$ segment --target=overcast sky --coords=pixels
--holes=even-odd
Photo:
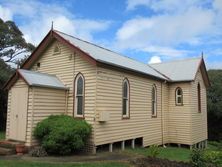
[[[222,0],[71,0],[64,1],[54,0],[44,0],[40,1],[30,0],[0,0],[0,17],[4,20],[12,20],[17,24],[24,34],[25,39],[37,46],[51,28],[51,22],[54,21],[54,28],[61,31],[103,46],[145,63],[152,63],[177,59],[181,59],[200,56],[202,51],[208,68],[218,68],[222,69]]]

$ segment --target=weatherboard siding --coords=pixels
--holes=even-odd
[[[99,145],[116,142],[143,137],[143,146],[146,146],[154,144],[162,144],[161,116],[161,82],[157,81],[118,71],[106,68],[98,67],[97,72],[96,107],[96,112],[95,133],[95,145]],[[128,78],[130,86],[130,119],[122,119],[122,83],[124,78]],[[151,92],[153,84],[156,84],[157,90],[157,118],[152,118],[151,113]],[[100,123],[98,120],[99,118],[99,114],[102,110],[110,113],[110,120],[104,123]]]
[[[189,146],[192,142],[191,133],[191,110],[190,106],[191,94],[191,86],[190,82],[186,82],[188,83],[174,83],[169,85],[169,95],[168,93],[169,99],[169,106],[168,125],[168,131],[169,143],[188,144]],[[183,105],[181,106],[176,106],[175,101],[175,91],[177,87],[181,88],[183,92]]]
[[[163,139],[164,143],[169,143],[169,85],[166,83],[162,83],[162,110],[163,118],[162,116],[163,121],[162,119],[163,123]]]
[[[198,70],[196,77],[194,82],[191,83],[192,88],[192,92],[191,111],[191,119],[192,127],[191,125],[192,131],[192,135],[191,133],[193,144],[207,139],[208,138],[207,133],[207,102],[206,91],[206,87],[204,83],[202,75],[200,70]],[[198,103],[197,88],[198,82],[200,83],[201,91],[201,113],[198,112]]]
[[[32,91],[32,98],[29,98],[29,103],[30,109],[28,113],[29,117],[28,116],[27,137],[27,145],[36,145],[37,143],[33,135],[33,131],[37,124],[37,123],[51,115],[56,115],[65,114],[65,108],[66,92],[63,90],[51,89],[47,88],[33,87],[31,93]]]
[[[29,89],[27,84],[25,83],[23,79],[19,78],[17,81],[12,87],[9,91],[8,94],[8,99],[7,114],[6,132],[6,139],[9,139],[9,132],[10,124],[13,124],[10,122],[11,106],[12,108],[11,104],[13,88],[25,88]],[[32,100],[28,98],[27,101],[28,99],[27,107],[27,111],[24,112],[27,112],[27,119],[30,115],[29,114],[30,105],[29,107],[29,101]],[[27,136],[29,133],[28,129],[27,131],[28,128],[25,129],[26,137],[25,141],[26,145],[28,143]],[[23,121],[27,121],[27,123],[26,127],[29,127],[29,122],[26,120]],[[28,97],[30,96],[31,92],[28,91]]]
[[[7,113],[6,128],[6,139],[10,138],[9,137],[9,133],[10,119],[11,105],[11,96],[12,92],[11,94],[12,89],[11,88],[8,92],[8,96],[7,109]]]
[[[39,71],[39,72],[51,74],[55,75],[62,81],[65,86],[69,88],[68,95],[67,110],[67,114],[71,116],[73,116],[73,92],[74,80],[77,74],[80,72],[82,73],[85,79],[85,107],[84,105],[85,110],[84,112],[85,120],[93,126],[94,122],[95,114],[96,84],[96,67],[85,60],[82,57],[80,52],[76,50],[75,51],[70,49],[69,47],[62,44],[56,41],[54,41],[47,49],[42,55],[40,59],[32,66],[31,70]],[[53,54],[53,50],[56,45],[59,45],[60,49],[60,54]],[[37,68],[37,63],[41,63],[40,68]],[[94,132],[92,132],[91,139],[89,140],[93,140],[93,134]],[[94,131],[94,127],[93,130]]]

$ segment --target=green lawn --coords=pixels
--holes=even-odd
[[[160,153],[157,157],[166,159],[178,161],[182,161],[186,162],[190,161],[191,150],[187,148],[170,147],[162,148],[164,147],[159,147],[160,151]],[[150,150],[147,148],[137,148],[135,149],[126,149],[124,152],[131,154],[141,155],[148,156],[150,155]],[[207,151],[221,151],[222,149],[222,143],[216,142],[209,142],[208,145]]]
[[[0,140],[5,139],[5,132],[4,131],[0,131]]]
[[[129,167],[129,164],[118,162],[101,162],[83,163],[49,163],[31,162],[19,160],[0,160],[0,166],[3,167]]]

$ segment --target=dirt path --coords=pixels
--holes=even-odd
[[[54,162],[62,163],[66,162],[67,163],[76,162],[80,163],[81,162],[86,162],[111,161],[128,161],[139,157],[136,157],[132,155],[119,152],[115,152],[111,153],[107,152],[101,152],[103,153],[98,153],[95,155],[81,155],[63,156],[56,156],[38,157],[32,157],[29,155],[24,155],[20,156],[18,155],[4,156],[0,156],[0,160],[22,160],[34,162],[43,162],[56,163]]]

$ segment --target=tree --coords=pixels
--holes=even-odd
[[[19,63],[18,55],[28,56],[25,54],[27,54],[33,51],[36,48],[31,43],[27,43],[23,37],[23,34],[16,25],[13,21],[8,21],[4,22],[0,17],[0,58],[6,62]]]
[[[6,121],[7,104],[7,92],[1,89],[0,90],[0,130],[4,130],[5,129]],[[0,88],[2,88],[5,83],[9,78],[13,72],[14,70],[2,60],[0,58]]]
[[[8,21],[4,22],[0,17],[0,130],[1,130],[5,129],[5,125],[7,108],[7,92],[8,91],[2,90],[2,88],[5,83],[10,77],[14,70],[6,63],[14,63],[20,65],[27,58],[29,53],[33,51],[36,48],[31,43],[27,43],[23,37],[23,34],[16,25],[13,21]]]
[[[222,130],[221,132],[222,126],[222,84],[222,70],[209,70],[208,73],[211,84],[211,86],[208,90],[207,92],[208,110],[208,127],[209,139],[212,140],[222,140]]]

